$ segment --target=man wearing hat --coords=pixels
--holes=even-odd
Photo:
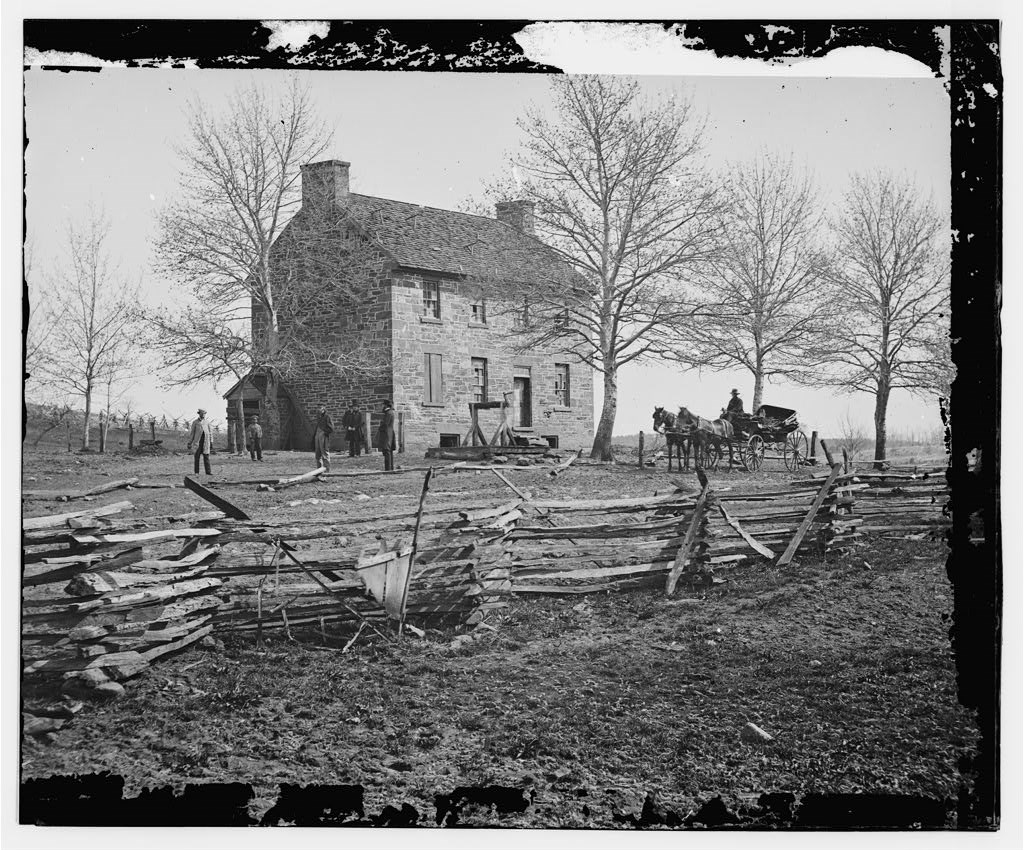
[[[394,411],[390,401],[384,401],[382,419],[377,432],[378,445],[384,457],[384,467],[386,471],[394,469],[393,455],[396,448],[396,439],[394,425]]]
[[[333,431],[333,421],[325,406],[321,405],[319,409],[314,438],[314,449],[316,462],[318,467],[323,467],[330,472],[330,437]]]
[[[189,435],[187,447],[190,452],[194,443],[196,447],[194,454],[194,474],[199,475],[200,454],[202,456],[206,475],[212,475],[210,459],[210,453],[212,442],[212,431],[204,409],[200,408],[197,412],[199,417],[192,423]]]
[[[250,455],[252,460],[262,462],[262,429],[257,416],[253,415],[246,429],[246,434],[249,446]]]
[[[359,454],[358,435],[361,421],[363,418],[355,407],[355,403],[350,401],[347,409],[343,417],[343,426],[346,432],[346,439],[348,443],[350,457],[355,457]]]
[[[738,389],[734,388],[731,391],[731,396],[726,409],[727,416],[730,417],[735,414],[740,414],[741,416],[744,412],[743,403],[739,395]]]

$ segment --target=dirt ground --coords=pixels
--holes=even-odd
[[[163,661],[130,684],[121,702],[89,706],[49,744],[23,739],[22,779],[109,771],[125,778],[125,796],[164,786],[239,781],[254,785],[249,811],[256,821],[271,811],[284,783],[361,785],[362,808],[352,820],[408,804],[417,823],[550,827],[609,827],[677,823],[719,794],[730,811],[743,811],[761,792],[906,794],[938,800],[952,826],[957,795],[967,787],[957,765],[976,746],[976,724],[958,702],[948,633],[952,599],[942,542],[874,539],[829,563],[805,558],[782,571],[756,563],[721,572],[726,582],[700,594],[684,590],[667,599],[658,586],[578,597],[516,599],[491,630],[453,648],[451,629],[389,645],[364,635],[344,654],[345,635],[296,634],[296,642],[277,635],[258,651],[251,636],[227,638],[225,650],[191,649]],[[192,471],[190,456],[103,456],[43,450],[25,455],[24,489],[84,489],[118,477],[169,483]],[[279,493],[257,493],[254,486],[225,488],[223,493],[255,517],[279,511],[298,522],[334,507],[293,501],[370,496],[382,509],[412,509],[422,483],[420,472],[386,477],[332,478]],[[573,468],[555,480],[538,470],[509,473],[537,497],[648,495],[680,485],[696,490],[695,476],[604,465]],[[311,455],[271,452],[264,463],[215,454],[212,482],[299,474],[313,466]],[[450,505],[496,503],[507,496],[489,473],[460,473],[436,477],[429,500]],[[96,503],[131,498],[140,517],[208,509],[197,496],[180,489],[105,493]],[[792,477],[776,462],[755,475],[719,473],[712,478],[716,490],[780,483]],[[503,788],[512,804],[475,803],[458,788]],[[742,742],[739,732],[751,721],[775,737],[763,745]],[[335,470],[380,468],[380,457],[336,459]],[[67,510],[58,502],[26,501],[26,516]],[[404,455],[398,463],[422,467],[427,461]],[[46,695],[23,689],[26,705]]]

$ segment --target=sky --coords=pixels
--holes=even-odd
[[[236,87],[256,82],[269,88],[283,87],[295,72],[307,78],[318,114],[335,132],[329,156],[350,161],[353,191],[453,210],[481,195],[486,182],[500,175],[521,140],[515,121],[531,103],[546,110],[549,84],[543,75],[350,72],[225,71],[108,68],[99,73],[28,70],[25,75],[27,233],[33,244],[36,268],[43,272],[60,258],[63,221],[82,219],[90,203],[104,208],[112,224],[110,246],[125,273],[142,281],[144,303],[156,310],[176,298],[173,288],[151,270],[157,210],[175,197],[180,165],[174,147],[185,141],[187,106],[197,96],[215,112]],[[766,151],[789,156],[814,173],[826,204],[838,201],[851,173],[883,168],[909,176],[941,211],[949,208],[949,101],[940,80],[925,78],[789,78],[772,77],[638,77],[652,96],[679,90],[707,120],[705,151],[708,167],[718,170]],[[717,415],[735,385],[750,403],[753,377],[743,372],[683,372],[675,367],[640,364],[625,367],[620,375],[617,435],[650,429],[653,407],[684,404],[704,415]],[[871,434],[873,399],[863,394],[848,396],[781,383],[766,385],[764,402],[799,410],[802,424],[828,434],[847,413]],[[203,406],[215,419],[224,417],[222,394],[231,383],[171,389],[149,376],[129,392],[136,409],[173,418]],[[940,426],[937,401],[925,401],[894,391],[889,406],[889,433],[930,431]]]

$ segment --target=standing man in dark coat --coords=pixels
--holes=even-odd
[[[396,448],[396,440],[394,424],[394,411],[391,403],[387,400],[383,406],[383,413],[381,423],[378,429],[378,445],[384,456],[385,470],[394,470],[394,465],[393,455]]]
[[[262,462],[262,428],[256,416],[252,416],[246,430],[249,445],[249,449],[252,460]]]
[[[207,412],[203,409],[197,409],[198,417],[192,424],[188,439],[187,448],[190,452],[195,444],[194,463],[194,474],[199,475],[200,456],[202,456],[206,475],[211,475],[210,453],[212,444],[212,432],[209,421],[205,417]]]
[[[314,449],[317,467],[324,467],[326,471],[330,471],[330,437],[333,431],[333,421],[325,406],[320,405],[314,436]]]
[[[343,417],[343,426],[346,432],[346,437],[348,444],[350,457],[356,457],[359,453],[359,445],[358,441],[360,426],[361,416],[355,406],[351,401]]]

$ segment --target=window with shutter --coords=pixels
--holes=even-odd
[[[570,406],[570,386],[569,365],[565,364],[555,363],[555,396],[557,405],[566,407]]]
[[[442,354],[425,353],[425,374],[424,401],[433,404],[443,404]]]

